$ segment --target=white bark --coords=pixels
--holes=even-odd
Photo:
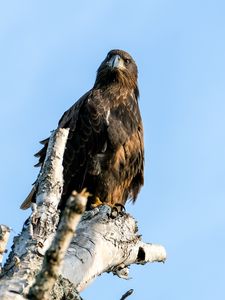
[[[62,164],[65,147],[69,131],[69,129],[59,129],[53,132],[50,139],[44,164],[42,168],[38,177],[38,182],[37,184],[38,188],[36,198],[36,202],[33,206],[33,212],[31,216],[31,221],[30,232],[33,238],[38,239],[38,242],[42,249],[42,244],[46,243],[46,238],[55,233],[56,227],[58,225],[59,217],[59,213],[57,210],[59,202],[60,201],[63,188],[63,166]]]
[[[128,266],[132,264],[144,264],[148,262],[164,262],[166,258],[166,252],[163,246],[152,244],[148,244],[141,241],[140,235],[137,230],[136,222],[133,217],[126,213],[121,213],[115,218],[111,218],[111,208],[107,206],[101,206],[101,207],[85,213],[76,231],[76,236],[71,243],[64,260],[63,268],[61,273],[63,277],[68,279],[74,284],[78,291],[82,290],[97,276],[104,272],[112,272],[122,278],[128,279]]]
[[[59,275],[59,270],[61,267],[64,257],[72,239],[75,233],[75,230],[80,220],[81,216],[84,212],[86,208],[87,198],[88,194],[85,190],[80,193],[73,192],[68,200],[61,219],[57,232],[52,243],[50,247],[45,254],[42,268],[38,275],[34,284],[29,291],[28,298],[34,300],[50,300],[50,293],[55,282]]]
[[[52,133],[50,140],[46,158],[38,179],[38,188],[37,195],[38,203],[33,205],[34,207],[32,214],[30,217],[28,226],[24,226],[21,234],[14,238],[14,244],[11,252],[3,270],[3,279],[1,280],[0,293],[0,299],[2,299],[8,295],[6,299],[15,299],[15,293],[19,294],[26,293],[33,282],[37,273],[40,269],[43,259],[42,253],[44,254],[50,243],[54,235],[59,218],[57,208],[61,195],[63,185],[62,164],[63,156],[68,134],[68,129],[60,129]]]

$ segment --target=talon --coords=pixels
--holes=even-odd
[[[92,203],[91,204],[91,208],[93,209],[99,206],[103,205],[103,203],[100,199],[99,197],[95,197]]]
[[[120,212],[126,212],[125,206],[123,204],[119,203],[115,203],[115,205],[114,205],[118,210]]]
[[[110,217],[114,219],[115,218],[119,215],[119,212],[116,206],[112,206],[114,207],[111,207],[111,212]]]
[[[125,206],[119,203],[115,203],[114,205],[110,205],[112,209],[111,213],[111,217],[113,218],[116,218],[119,214],[126,211],[125,208]]]
[[[82,197],[89,198],[87,197],[93,196],[87,191],[86,187],[85,189],[84,187],[82,191],[78,193],[76,190],[72,191],[72,194],[70,194],[74,197],[76,197],[78,194]]]

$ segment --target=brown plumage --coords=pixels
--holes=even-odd
[[[98,69],[95,83],[92,89],[84,95],[68,110],[63,115],[59,122],[58,127],[63,128],[70,128],[70,130],[63,161],[64,171],[64,185],[62,198],[60,204],[60,208],[63,208],[66,200],[73,190],[81,191],[85,186],[91,195],[88,202],[88,209],[97,197],[104,203],[112,205],[117,203],[124,205],[128,199],[135,201],[137,196],[144,181],[143,176],[144,151],[142,122],[138,105],[137,67],[133,59],[127,52],[120,50],[111,50]],[[35,184],[31,192],[21,206],[22,210],[28,208],[35,199],[37,184]],[[41,142],[44,146],[36,155],[39,159],[38,166],[41,166],[44,160],[48,144],[48,139]]]

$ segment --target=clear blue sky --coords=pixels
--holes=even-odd
[[[0,1],[0,97],[1,101],[0,136],[0,183],[0,222],[11,226],[14,234],[18,233],[28,213],[19,210],[19,205],[28,193],[38,171],[33,166],[36,161],[33,155],[39,148],[38,141],[48,136],[50,131],[56,127],[59,116],[93,85],[97,67],[111,48],[121,48],[131,53],[139,67],[140,103],[145,131],[145,185],[135,206],[128,205],[127,210],[136,216],[144,241],[162,243],[168,251],[168,261],[164,264],[132,266],[130,272],[131,280],[125,281],[109,274],[99,277],[82,295],[86,300],[99,299],[116,300],[129,288],[135,288],[135,294],[128,299],[180,300],[201,299],[224,299],[225,291],[225,149],[225,4],[223,0],[168,1],[164,0],[128,1],[20,1]]]

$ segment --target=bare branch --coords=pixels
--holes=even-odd
[[[95,277],[105,272],[112,272],[122,278],[128,279],[129,272],[128,267],[132,264],[144,264],[150,262],[163,262],[166,258],[166,252],[163,246],[160,245],[144,243],[138,231],[136,222],[133,217],[126,213],[120,213],[116,218],[112,218],[111,213],[111,208],[105,205],[85,213],[77,228],[76,236],[71,243],[64,260],[62,272],[62,276],[72,282],[79,291],[83,290]]]
[[[134,291],[135,290],[131,289],[129,290],[122,296],[120,300],[124,300],[134,292]]]
[[[61,220],[55,237],[50,247],[46,252],[44,260],[42,269],[39,273],[34,284],[30,289],[28,296],[29,299],[36,300],[47,300],[50,298],[49,295],[56,280],[59,274],[59,270],[62,264],[63,259],[71,241],[75,233],[75,230],[80,220],[81,216],[85,211],[88,193],[85,191],[79,194],[74,192],[68,200]]]
[[[3,299],[8,291],[19,294],[26,293],[30,285],[33,283],[35,276],[40,269],[43,261],[43,256],[46,250],[49,246],[55,233],[59,218],[57,208],[58,204],[60,200],[63,186],[62,167],[63,156],[69,129],[59,129],[53,132],[50,139],[46,158],[38,179],[37,205],[34,203],[33,212],[29,220],[24,227],[21,234],[14,238],[14,243],[13,248],[4,267],[0,290],[0,298]]]

